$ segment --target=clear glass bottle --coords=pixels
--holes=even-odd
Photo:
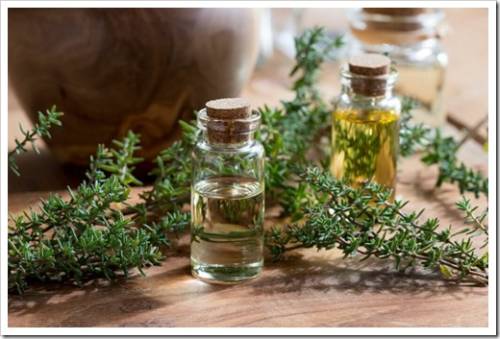
[[[365,54],[351,58],[348,65],[341,69],[341,93],[334,105],[334,110],[332,114],[332,148],[330,168],[332,176],[345,180],[355,188],[367,181],[373,181],[393,190],[392,198],[395,192],[397,159],[399,146],[399,126],[401,105],[398,97],[393,94],[393,89],[397,76],[396,70],[390,66],[390,59],[381,55]]]
[[[376,53],[388,55],[397,67],[399,76],[395,89],[396,94],[414,99],[418,105],[413,112],[415,121],[424,123],[430,126],[438,127],[445,122],[446,114],[443,99],[443,90],[445,78],[445,73],[448,61],[447,55],[442,46],[441,39],[443,29],[444,15],[443,11],[439,9],[411,8],[366,8],[349,11],[350,31],[350,39],[349,55],[355,55],[361,53]]]
[[[260,114],[255,111],[250,112],[249,105],[241,98],[211,100],[198,114],[197,123],[202,132],[193,152],[193,170],[191,202],[192,221],[191,234],[191,260],[192,274],[205,282],[228,284],[241,282],[257,277],[261,272],[263,265],[264,182],[264,147],[253,137],[260,124]]]

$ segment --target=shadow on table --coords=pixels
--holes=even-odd
[[[418,204],[428,211],[432,211],[432,216],[444,216],[455,224],[459,225],[463,225],[463,213],[456,207],[456,203],[460,198],[461,194],[456,184],[444,183],[440,187],[436,187],[436,183],[438,179],[438,169],[434,166],[428,167],[422,163],[418,157],[415,157],[401,161],[400,168],[401,173],[398,174],[398,195],[401,194],[403,200],[409,199],[406,195],[410,195],[410,207],[417,202],[425,202],[425,204]],[[478,199],[471,193],[464,193],[467,197],[471,198],[474,204],[487,206],[487,200],[483,195]]]
[[[460,292],[460,296],[477,293],[484,293],[484,289],[474,287],[465,283],[460,284],[449,281],[444,281],[440,275],[426,272],[399,272],[394,269],[394,263],[390,260],[370,259],[360,262],[358,258],[349,258],[345,259],[339,258],[332,259],[324,258],[319,255],[307,258],[300,254],[287,255],[286,261],[268,264],[267,269],[271,271],[255,282],[253,290],[254,294],[281,294],[293,292],[298,293],[312,291],[328,292],[333,291],[348,292],[356,294],[372,293],[383,293],[413,295],[421,294],[430,296],[440,294],[452,295],[456,292]]]
[[[204,284],[191,277],[189,261],[189,246],[184,243],[184,238],[181,243],[177,248],[166,252],[168,259],[162,267],[155,267],[144,270],[148,278],[144,278],[137,273],[128,279],[118,278],[113,281],[108,281],[104,279],[96,279],[78,287],[73,285],[57,283],[35,283],[22,295],[9,294],[9,302],[8,306],[11,326],[13,321],[15,326],[46,327],[77,327],[120,326],[175,326],[175,323],[169,323],[169,317],[161,318],[160,324],[153,318],[135,318],[142,313],[150,312],[199,294],[215,293],[228,287]],[[128,318],[134,318],[129,324]],[[178,288],[186,288],[177,292]]]
[[[13,317],[20,317],[33,314],[36,318],[26,317],[26,324],[16,324],[16,326],[47,326],[51,327],[58,326],[74,326],[78,327],[106,325],[112,322],[117,322],[134,314],[150,311],[163,306],[164,302],[147,296],[142,289],[131,284],[119,280],[112,282],[97,280],[91,282],[80,288],[53,283],[33,286],[23,295],[9,296],[9,315]],[[45,324],[41,323],[46,316]]]

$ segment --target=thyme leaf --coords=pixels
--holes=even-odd
[[[439,220],[434,218],[420,221],[419,218],[423,211],[415,212],[403,212],[403,208],[409,202],[397,200],[389,202],[390,191],[375,183],[369,183],[358,189],[350,187],[343,182],[335,179],[320,169],[312,167],[305,170],[301,176],[307,183],[318,197],[319,204],[311,204],[307,206],[304,218],[300,223],[289,224],[283,229],[276,227],[267,233],[266,244],[276,260],[286,252],[300,248],[332,249],[337,247],[346,257],[356,254],[362,255],[364,259],[372,256],[383,259],[393,258],[397,269],[416,267],[440,271],[448,279],[472,281],[479,284],[487,284],[488,278],[487,272],[488,266],[487,254],[480,255],[472,245],[470,238],[458,239],[459,232],[452,234],[450,229],[439,230]],[[472,216],[473,209],[468,205],[468,201],[464,200],[461,204],[469,217],[484,231],[482,224],[484,217]]]
[[[343,43],[341,38],[329,39],[322,28],[315,27],[296,38],[297,62],[290,75],[297,77],[293,85],[295,96],[277,108],[261,107],[262,127],[256,137],[264,145],[267,157],[265,170],[266,194],[269,202],[283,206],[283,216],[291,217],[292,222],[283,229],[275,227],[266,233],[266,245],[276,259],[296,248],[315,247],[323,249],[340,248],[346,256],[358,253],[366,257],[393,258],[398,267],[419,267],[439,271],[447,278],[487,284],[488,253],[478,254],[473,245],[470,230],[452,232],[451,227],[441,230],[437,219],[420,220],[421,212],[402,212],[408,202],[389,202],[390,192],[373,183],[354,189],[330,177],[328,173],[310,165],[327,167],[327,157],[317,160],[309,154],[318,145],[323,131],[328,128],[331,108],[322,98],[315,84],[322,65]],[[109,148],[100,145],[91,160],[87,178],[74,190],[68,188],[68,200],[56,194],[42,200],[40,210],[27,211],[10,219],[8,239],[8,254],[9,290],[21,292],[34,281],[66,281],[78,284],[99,277],[112,279],[120,275],[127,276],[134,267],[141,272],[144,267],[158,264],[165,259],[159,248],[171,245],[170,234],[182,233],[190,223],[190,215],[184,211],[189,200],[191,173],[190,153],[199,133],[194,123],[181,122],[182,138],[156,156],[152,175],[155,179],[153,186],[141,193],[139,202],[131,205],[129,197],[133,186],[142,184],[134,175],[134,168],[142,159],[135,157],[141,138],[132,132]],[[458,143],[424,126],[411,123],[411,102],[404,102],[400,140],[401,154],[405,157],[420,151],[424,164],[438,166],[440,171],[438,185],[444,182],[456,183],[461,191],[487,194],[487,179],[479,173],[468,168],[457,160]],[[23,132],[24,137],[9,154],[9,168],[19,174],[13,157],[23,151],[39,136],[50,137],[49,129],[60,124],[60,114],[54,107],[45,114],[40,113],[39,122],[32,131]],[[464,214],[464,223],[472,225],[474,231],[487,235],[486,212],[478,214],[467,199],[456,205]],[[329,154],[328,150],[318,147],[321,154]]]
[[[27,151],[27,147],[31,147],[35,153],[39,153],[39,150],[36,145],[35,141],[39,138],[45,137],[46,138],[51,138],[50,129],[54,126],[61,126],[62,124],[59,118],[64,114],[58,111],[55,105],[44,113],[42,112],[38,112],[38,121],[31,130],[25,131],[20,124],[19,129],[23,136],[22,140],[15,139],[15,148],[8,153],[8,159],[9,169],[18,176],[20,176],[19,168],[16,162],[16,156]]]
[[[462,143],[457,141],[453,138],[444,136],[439,128],[432,129],[421,124],[413,124],[411,118],[411,111],[416,104],[410,100],[405,100],[403,104],[402,111],[400,138],[400,152],[404,158],[419,152],[421,153],[421,161],[428,166],[436,165],[439,171],[436,186],[439,187],[446,182],[457,185],[461,193],[471,192],[478,198],[481,194],[488,195],[488,178],[484,176],[481,172],[470,168],[458,160],[457,153]]]

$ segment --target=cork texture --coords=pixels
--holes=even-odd
[[[231,144],[244,142],[250,139],[250,123],[243,121],[251,116],[250,104],[246,99],[240,98],[224,98],[222,99],[212,100],[206,103],[207,116],[213,119],[207,123],[207,135],[210,142],[215,143]]]
[[[431,11],[431,9],[423,8],[363,8],[363,12],[375,14],[380,14],[394,16],[413,16],[425,13]]]
[[[378,54],[367,53],[354,56],[349,59],[348,64],[349,71],[353,74],[351,81],[351,87],[355,93],[367,96],[379,96],[385,93],[387,84],[387,80],[382,76],[389,74],[391,61],[388,57]]]
[[[205,106],[206,106],[208,116],[217,119],[242,119],[246,118],[250,116],[250,103],[246,99],[240,98],[224,98],[222,99],[212,100],[207,102]]]
[[[384,32],[413,32],[422,30],[424,26],[423,22],[417,16],[432,13],[433,9],[425,8],[365,8],[362,10],[367,16],[364,21],[367,31]],[[381,20],[378,18],[370,18],[369,15],[385,15],[391,18],[388,20]]]
[[[353,56],[350,58],[348,63],[350,72],[356,74],[366,76],[377,76],[381,75],[388,74],[391,62],[389,58],[383,55],[371,53],[366,53]]]

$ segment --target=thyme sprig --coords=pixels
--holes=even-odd
[[[37,139],[42,137],[51,138],[50,129],[54,126],[61,126],[62,124],[59,118],[64,114],[58,111],[55,105],[50,109],[46,110],[46,112],[38,112],[38,121],[33,128],[27,131],[23,129],[22,125],[19,126],[20,131],[24,137],[20,140],[15,138],[15,148],[8,152],[8,157],[9,169],[18,176],[20,175],[19,168],[16,162],[16,156],[27,151],[27,147],[31,147],[35,153],[39,153],[39,150],[35,142]]]
[[[438,128],[430,139],[429,137],[421,159],[426,165],[437,165],[439,170],[439,175],[435,186],[439,187],[446,182],[457,185],[461,193],[472,192],[477,198],[481,194],[488,195],[488,179],[479,171],[470,168],[458,160],[457,155],[459,144],[451,137],[444,137]]]
[[[488,215],[488,210],[487,208],[481,212],[477,212],[478,208],[477,206],[472,206],[470,200],[463,196],[462,196],[461,200],[456,203],[457,208],[463,212],[464,214],[466,224],[470,224],[474,227],[473,231],[478,230],[484,234],[488,235],[488,228],[485,221]],[[484,239],[486,245],[488,241],[487,237]]]
[[[168,148],[160,152],[155,161],[156,167],[152,170],[151,175],[155,176],[155,181],[151,189],[143,191],[140,195],[141,201],[136,204],[131,206],[125,211],[136,223],[144,225],[155,233],[158,238],[163,238],[163,242],[168,243],[168,238],[163,234],[166,232],[182,233],[189,224],[190,220],[190,215],[183,210],[183,205],[189,202],[191,178],[191,167],[190,154],[200,131],[193,125],[182,121],[180,122],[183,132],[181,139],[175,142]]]
[[[329,123],[330,113],[330,106],[323,101],[316,87],[318,75],[322,64],[332,56],[334,52],[344,44],[341,37],[333,39],[328,38],[322,27],[316,27],[306,31],[295,39],[296,51],[296,64],[289,76],[297,76],[292,87],[295,93],[294,99],[287,101],[282,101],[282,108],[272,108],[265,106],[259,109],[262,117],[262,127],[256,138],[264,145],[266,156],[266,166],[265,170],[266,188],[266,196],[269,201],[280,205],[284,208],[284,215],[291,215],[295,218],[299,218],[301,214],[300,210],[303,201],[307,200],[309,195],[307,190],[297,175],[297,169],[302,165],[313,162],[307,155],[317,136]]]
[[[457,235],[467,231],[463,230],[453,233],[451,227],[439,230],[439,220],[434,218],[423,221],[419,220],[423,211],[415,212],[404,212],[403,209],[409,202],[397,200],[390,203],[390,191],[375,183],[369,183],[358,190],[349,186],[317,168],[308,168],[301,176],[318,196],[319,204],[309,204],[306,208],[305,221],[288,225],[284,229],[274,228],[268,233],[266,243],[274,257],[278,258],[286,252],[296,248],[340,249],[345,257],[356,254],[364,255],[362,260],[373,256],[381,259],[390,258],[394,259],[397,269],[417,267],[440,271],[447,279],[468,280],[481,284],[487,284],[488,254],[478,255],[469,238],[458,239]]]
[[[449,136],[445,137],[439,128],[432,129],[422,124],[414,124],[411,119],[411,112],[416,103],[410,100],[404,100],[402,110],[400,137],[400,152],[403,157],[411,156],[417,152],[421,152],[421,161],[428,166],[437,165],[439,172],[435,187],[439,187],[445,182],[456,184],[462,194],[466,192],[472,192],[477,198],[481,194],[488,195],[488,178],[479,171],[470,168],[458,160],[457,153],[463,143],[456,141],[453,137]]]
[[[114,141],[116,149],[110,149],[99,145],[96,156],[92,158],[87,180],[78,186],[76,190],[68,189],[69,201],[58,194],[51,195],[45,200],[41,200],[40,211],[31,210],[11,218],[12,223],[9,227],[8,241],[9,263],[9,288],[22,292],[30,281],[68,281],[79,284],[91,278],[100,277],[115,278],[120,270],[126,277],[131,268],[137,268],[141,271],[142,267],[159,263],[162,258],[158,245],[167,243],[162,232],[141,227],[123,214],[121,210],[128,202],[131,185],[141,183],[132,175],[134,165],[142,160],[133,155],[139,148],[139,136],[131,132],[122,141]]]
[[[270,202],[284,206],[283,216],[292,216],[292,221],[305,218],[305,224],[292,224],[283,230],[275,228],[267,234],[267,245],[276,257],[298,247],[340,248],[348,255],[358,253],[381,258],[391,257],[399,264],[439,270],[448,277],[487,283],[487,254],[477,255],[472,248],[470,229],[462,240],[457,240],[457,235],[465,231],[438,230],[438,219],[419,221],[420,213],[403,213],[404,202],[387,203],[387,191],[372,183],[357,191],[317,170],[303,170],[312,163],[325,163],[311,158],[308,153],[329,122],[330,106],[321,99],[315,82],[322,64],[342,43],[341,39],[329,40],[321,27],[306,31],[296,39],[297,63],[290,75],[298,77],[293,86],[295,97],[278,108],[260,107],[263,125],[256,138],[264,144],[267,156],[265,169],[266,195]],[[159,248],[170,245],[169,232],[182,232],[189,224],[190,217],[185,208],[189,198],[191,172],[190,153],[199,133],[195,125],[181,122],[182,138],[157,156],[152,174],[156,178],[153,187],[140,193],[140,202],[131,205],[129,197],[133,186],[142,184],[134,175],[134,167],[142,160],[134,156],[139,147],[139,137],[132,132],[111,148],[100,146],[92,159],[86,180],[74,190],[68,189],[69,200],[55,194],[42,201],[39,211],[32,210],[11,218],[9,229],[9,289],[21,292],[33,281],[70,281],[78,284],[97,277],[112,279],[119,275],[127,275],[129,270],[157,264],[165,258]],[[412,107],[408,104],[404,108],[400,142],[402,154],[406,156],[421,150],[425,163],[439,165],[442,182],[454,182],[464,191],[487,193],[487,180],[459,163],[455,154],[457,147],[447,138],[439,137],[423,125],[412,125],[409,113]],[[44,135],[52,125],[58,125],[58,116],[54,107],[40,122],[9,155],[9,164],[12,155],[20,153],[38,136]],[[462,202],[458,207],[475,231],[487,230],[484,217],[468,203]]]

